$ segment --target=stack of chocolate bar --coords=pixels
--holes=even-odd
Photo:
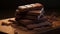
[[[22,6],[18,6],[18,8],[16,10],[15,19],[18,25],[23,26],[28,28],[31,27],[29,28],[34,28],[39,27],[45,25],[43,26],[47,25],[51,25],[50,24],[46,18],[44,18],[43,13],[44,13],[44,9],[43,5],[39,3],[34,3],[36,4],[31,4]],[[49,23],[46,23],[47,22]],[[37,25],[36,26],[36,24],[37,24]],[[40,24],[40,25],[39,26],[39,24]],[[42,25],[41,26],[41,24],[42,24]]]

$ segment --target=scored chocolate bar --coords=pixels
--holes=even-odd
[[[42,27],[46,25],[50,25],[46,23],[51,23],[49,22],[48,21],[45,17],[44,19],[44,15],[43,12],[44,14],[44,9],[43,5],[39,3],[34,3],[36,4],[31,4],[22,6],[18,6],[18,8],[17,8],[15,16],[16,16],[15,19],[18,24],[22,26],[22,25],[28,27],[26,28],[31,28],[29,27],[33,28],[42,26]]]
[[[42,4],[37,3],[33,4],[32,4],[21,6],[20,5],[16,11],[16,17],[17,15],[16,19],[33,19],[31,18],[36,19],[37,19],[38,16],[39,16],[41,12],[40,12],[43,7]],[[36,18],[34,18],[35,16]],[[28,18],[28,16],[29,16],[29,17]],[[34,16],[34,17],[33,18],[33,16]],[[37,17],[36,17],[36,16],[37,16]]]
[[[25,25],[32,24],[34,22],[31,20],[26,19],[22,19],[17,22],[21,23]]]

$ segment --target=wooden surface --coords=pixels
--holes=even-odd
[[[9,34],[14,34],[14,30],[16,29],[10,26],[3,26],[1,25],[3,21],[4,22],[8,24],[11,22],[8,22],[9,19],[12,20],[16,19],[14,18],[8,18],[8,19],[4,19],[0,20],[0,31],[5,32]],[[32,34],[35,32],[32,31],[23,31],[17,28],[16,28],[19,34]],[[56,19],[58,20],[57,21],[53,21],[53,22],[52,25],[53,23],[52,27],[54,28],[60,26],[60,17]],[[32,33],[30,32],[34,32]]]
[[[7,21],[10,19],[9,17],[8,19],[4,19],[0,20],[0,31],[5,32],[10,34],[14,34],[14,29],[10,26],[3,26],[1,25],[3,21],[4,22],[8,24],[11,23]],[[14,19],[14,18],[10,18],[12,19]]]

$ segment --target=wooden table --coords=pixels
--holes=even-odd
[[[15,18],[7,18],[9,19],[4,19],[0,20],[0,31],[5,32],[9,34],[14,34],[15,29],[18,29],[16,30],[20,33],[18,34],[32,34],[35,32],[31,31],[24,31],[20,29],[11,27],[11,25],[7,26],[3,26],[1,25],[3,21],[4,22],[8,24],[11,23],[7,21],[10,19],[11,20],[15,20]],[[52,25],[53,23],[52,28],[45,30],[46,31],[56,29],[58,27],[60,27],[60,18],[56,18],[59,20],[57,21],[53,21]],[[33,33],[32,33],[32,32],[33,32]]]

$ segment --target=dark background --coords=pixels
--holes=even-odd
[[[27,4],[34,3],[38,2],[43,4],[46,8],[55,8],[53,9],[58,8],[60,8],[60,0],[0,0],[0,9],[9,9],[7,8],[12,9],[16,8],[16,6],[21,5]]]
[[[60,10],[60,0],[0,0],[0,19],[2,19],[2,18],[9,18],[9,17],[14,17],[15,10],[17,8],[17,6],[19,6],[19,5],[31,4],[31,3],[35,3],[38,2],[44,5],[46,11],[47,10],[49,12],[49,11],[52,12],[52,9],[55,10],[55,12],[57,12],[58,15]],[[50,11],[51,10],[51,11]]]

